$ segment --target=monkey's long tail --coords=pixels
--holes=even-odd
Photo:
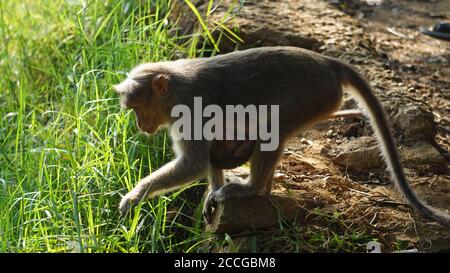
[[[371,88],[367,81],[358,73],[348,65],[339,63],[339,68],[341,79],[344,85],[349,85],[353,87],[352,93],[362,105],[368,116],[374,129],[386,163],[393,179],[397,187],[411,206],[417,210],[420,214],[426,218],[440,222],[449,227],[450,227],[450,216],[438,211],[426,204],[418,198],[408,183],[403,170],[398,150],[383,108],[379,101],[373,93]]]

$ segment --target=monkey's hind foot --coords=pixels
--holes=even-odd
[[[248,181],[238,176],[229,174],[225,174],[224,179],[224,184],[244,184]]]
[[[213,192],[209,192],[205,199],[203,211],[203,215],[207,223],[210,224],[212,223],[212,217],[214,209],[217,207],[217,204],[215,200],[211,198]]]
[[[208,194],[205,201],[204,207],[203,214],[208,224],[211,224],[213,211],[219,203],[223,203],[227,200],[232,199],[243,198],[255,195],[257,194],[257,191],[250,186],[246,184],[240,183],[228,183],[223,186],[219,189],[215,191]]]

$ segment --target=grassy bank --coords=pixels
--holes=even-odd
[[[184,37],[177,34],[177,26],[167,19],[173,5],[168,1],[53,1],[45,0],[20,2],[9,0],[0,2],[0,232],[0,252],[65,251],[100,252],[175,251],[203,251],[199,243],[211,237],[201,230],[201,217],[198,206],[178,197],[182,190],[144,204],[134,218],[120,219],[117,209],[120,198],[141,178],[168,161],[172,155],[165,131],[151,138],[138,133],[131,112],[121,111],[111,85],[123,79],[127,71],[138,63],[188,57],[201,56],[205,51],[194,46],[205,33]],[[180,220],[181,207],[191,207],[196,225],[186,225]]]

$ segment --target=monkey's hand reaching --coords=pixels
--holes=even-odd
[[[123,197],[119,205],[119,210],[122,217],[127,214],[127,212],[137,206],[143,197],[145,193],[144,189],[138,186],[134,188]]]

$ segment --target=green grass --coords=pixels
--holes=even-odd
[[[205,251],[199,243],[210,238],[201,228],[202,219],[196,204],[179,197],[184,190],[144,203],[134,217],[120,220],[117,208],[119,200],[139,179],[171,159],[172,154],[166,131],[150,138],[138,133],[132,113],[120,110],[118,100],[110,86],[125,78],[125,73],[138,63],[214,54],[207,51],[208,45],[199,50],[196,44],[205,33],[201,26],[195,36],[183,37],[177,34],[177,26],[167,19],[173,5],[168,1],[55,1],[45,0],[20,2],[9,0],[0,3],[0,252],[66,252],[70,251],[93,252],[128,252]],[[182,224],[182,211],[193,211],[190,225]],[[199,182],[190,187],[200,187]]]
[[[216,238],[204,231],[201,213],[202,196],[205,186],[198,182],[177,191],[141,204],[132,217],[120,218],[117,207],[122,196],[135,185],[137,181],[170,160],[173,156],[166,131],[148,138],[138,132],[132,112],[120,110],[117,96],[110,87],[124,79],[126,72],[139,63],[216,54],[222,34],[235,42],[241,39],[223,24],[236,11],[231,8],[221,22],[207,17],[214,8],[211,1],[204,15],[196,9],[189,0],[177,2],[198,21],[193,33],[185,36],[180,34],[176,18],[172,9],[175,3],[165,0],[112,0],[108,1],[92,0],[29,0],[23,1],[1,0],[0,8],[0,252],[207,252],[213,249],[221,251],[311,251],[327,249],[333,251],[353,251],[372,238],[353,231],[336,234],[329,230],[311,230],[284,223],[278,232],[249,237],[243,249],[238,240],[225,235],[223,239]]]

